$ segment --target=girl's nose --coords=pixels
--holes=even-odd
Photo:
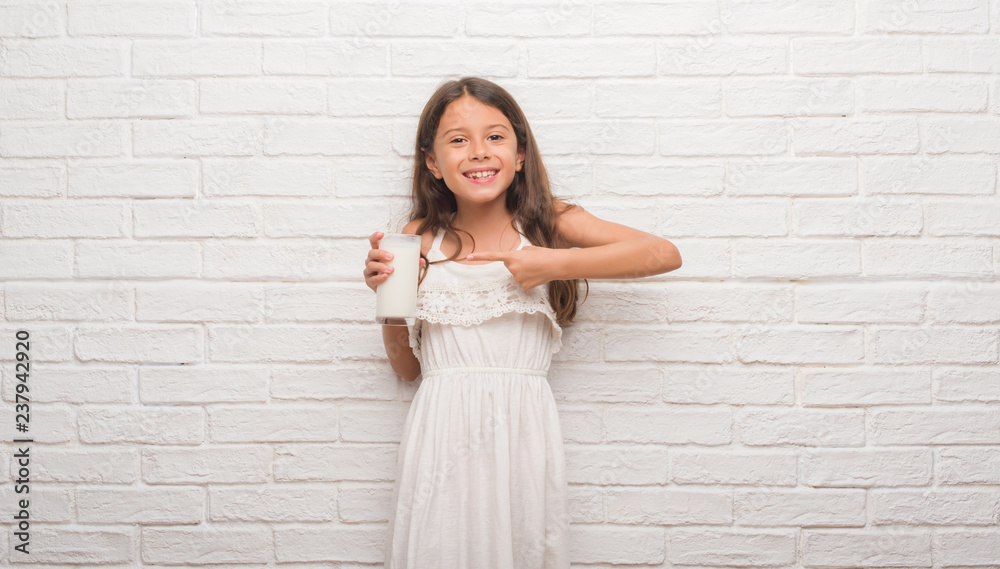
[[[482,142],[473,142],[470,146],[470,152],[473,157],[488,157],[488,147]]]

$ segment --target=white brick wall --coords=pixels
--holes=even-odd
[[[13,444],[0,447],[0,562],[124,567],[233,564],[368,567],[381,562],[398,439],[415,386],[403,384],[389,368],[373,314],[374,296],[359,279],[370,233],[403,225],[416,121],[429,94],[446,78],[477,74],[499,82],[515,96],[531,121],[556,192],[603,217],[663,236],[678,244],[685,264],[676,272],[637,281],[593,281],[549,377],[564,428],[572,503],[572,561],[582,566],[877,568],[996,567],[1000,562],[1000,204],[996,188],[1000,142],[1000,0],[704,0],[629,2],[565,0],[522,4],[314,0],[5,0],[0,5],[0,339],[4,442],[14,437],[14,332],[32,332],[31,557],[12,552]]]

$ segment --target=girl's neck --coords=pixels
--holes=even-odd
[[[498,207],[461,208],[454,214],[451,220],[452,226],[464,230],[474,235],[487,235],[496,231],[501,231],[512,223],[513,217],[506,209],[505,204],[501,202]]]

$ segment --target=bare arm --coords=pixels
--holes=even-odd
[[[676,246],[666,239],[620,224],[600,219],[579,207],[573,207],[565,210],[557,220],[557,229],[570,245],[580,249],[559,249],[555,251],[557,255],[556,271],[560,280],[587,278],[637,278],[664,273],[678,269],[681,265],[681,256]]]

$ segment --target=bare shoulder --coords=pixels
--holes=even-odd
[[[406,224],[401,231],[401,233],[411,235],[416,234],[416,231],[423,222],[425,218],[419,218],[411,221]],[[420,235],[422,236],[421,244],[421,252],[425,255],[427,254],[433,241],[434,236],[430,231],[426,231]]]
[[[556,223],[558,232],[570,246],[584,248],[604,245],[638,237],[651,235],[640,230],[621,224],[602,219],[592,214],[577,204],[571,204],[558,200],[554,200],[557,217]]]

